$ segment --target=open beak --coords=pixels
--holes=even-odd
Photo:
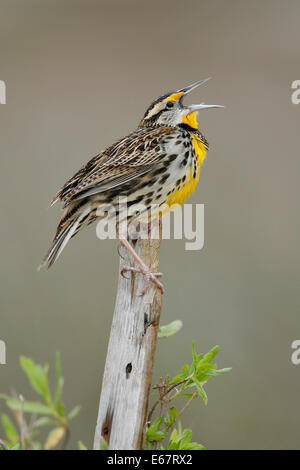
[[[184,93],[184,95],[188,94],[189,93],[193,90],[199,86],[203,84],[209,80],[210,80],[210,76],[209,78],[204,79],[194,83],[194,84],[191,85],[178,91],[177,93]]]
[[[190,112],[194,112],[202,109],[213,108],[224,108],[224,106],[220,105],[210,105],[202,103],[200,104],[191,105],[187,106]],[[184,96],[189,93],[196,88],[201,85],[208,81],[211,77],[204,79],[197,82],[189,86],[178,91],[177,93],[184,93],[183,97]]]
[[[188,108],[190,112],[194,112],[202,109],[213,108],[224,108],[224,106],[222,105],[218,105],[210,104],[212,105],[202,103],[201,104],[191,105],[188,106]]]

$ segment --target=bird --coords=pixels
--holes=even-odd
[[[179,204],[183,204],[188,197],[195,189],[199,179],[200,168],[205,159],[209,145],[206,139],[198,128],[197,113],[203,109],[224,107],[220,105],[196,104],[185,106],[183,102],[184,97],[210,79],[204,79],[184,88],[164,94],[151,103],[140,122],[137,129],[96,155],[69,179],[54,198],[51,205],[58,201],[62,202],[64,211],[59,223],[51,246],[40,266],[51,267],[72,237],[85,227],[100,218],[109,217],[110,209],[119,205],[119,210],[113,214],[118,216],[116,223],[116,233],[122,245],[127,248],[137,263],[138,267],[125,267],[122,272],[131,271],[145,275],[146,281],[142,296],[153,282],[164,294],[164,285],[158,280],[162,273],[152,273],[149,268],[137,254],[128,239],[128,234],[119,231],[120,223],[125,220],[129,225],[144,220],[152,207],[158,208],[151,212],[151,220],[166,214]],[[120,198],[126,198],[126,207],[120,203]],[[144,210],[136,210],[142,205]],[[131,210],[129,217],[128,206]]]

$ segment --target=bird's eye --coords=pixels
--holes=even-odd
[[[166,108],[170,108],[174,107],[174,103],[170,101],[168,102],[167,102],[166,106],[168,107]]]

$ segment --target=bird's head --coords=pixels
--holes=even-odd
[[[167,126],[172,126],[185,125],[192,129],[198,129],[197,116],[197,112],[202,109],[224,107],[220,105],[208,105],[203,103],[194,105],[184,106],[183,102],[183,98],[189,93],[200,85],[207,81],[209,79],[204,79],[193,84],[187,87],[174,92],[168,93],[155,100],[149,107],[140,123],[139,127],[150,127],[158,125]]]

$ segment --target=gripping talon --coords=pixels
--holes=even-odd
[[[123,278],[127,280],[129,280],[129,278],[123,274],[126,272],[130,272],[139,273],[145,276],[146,280],[145,285],[140,294],[138,295],[143,296],[147,292],[151,285],[151,283],[155,284],[162,294],[164,293],[164,289],[163,285],[157,278],[162,276],[163,274],[159,272],[160,273],[152,273],[147,267],[145,268],[137,268],[128,266],[124,266],[120,273]]]
[[[127,268],[123,268],[120,273],[123,278],[127,280],[129,280],[129,277],[125,276],[124,273],[129,271],[128,270]]]
[[[121,272],[122,278],[129,279],[123,273],[129,271],[142,274],[146,277],[146,282],[144,287],[140,295],[145,295],[149,288],[151,283],[155,284],[157,288],[161,291],[162,295],[164,292],[164,287],[162,283],[157,279],[163,275],[162,273],[152,273],[149,268],[137,254],[131,245],[125,237],[118,235],[120,240],[121,244],[126,247],[131,254],[135,260],[139,265],[138,269],[137,267],[124,266]],[[119,255],[124,259],[120,254]]]

